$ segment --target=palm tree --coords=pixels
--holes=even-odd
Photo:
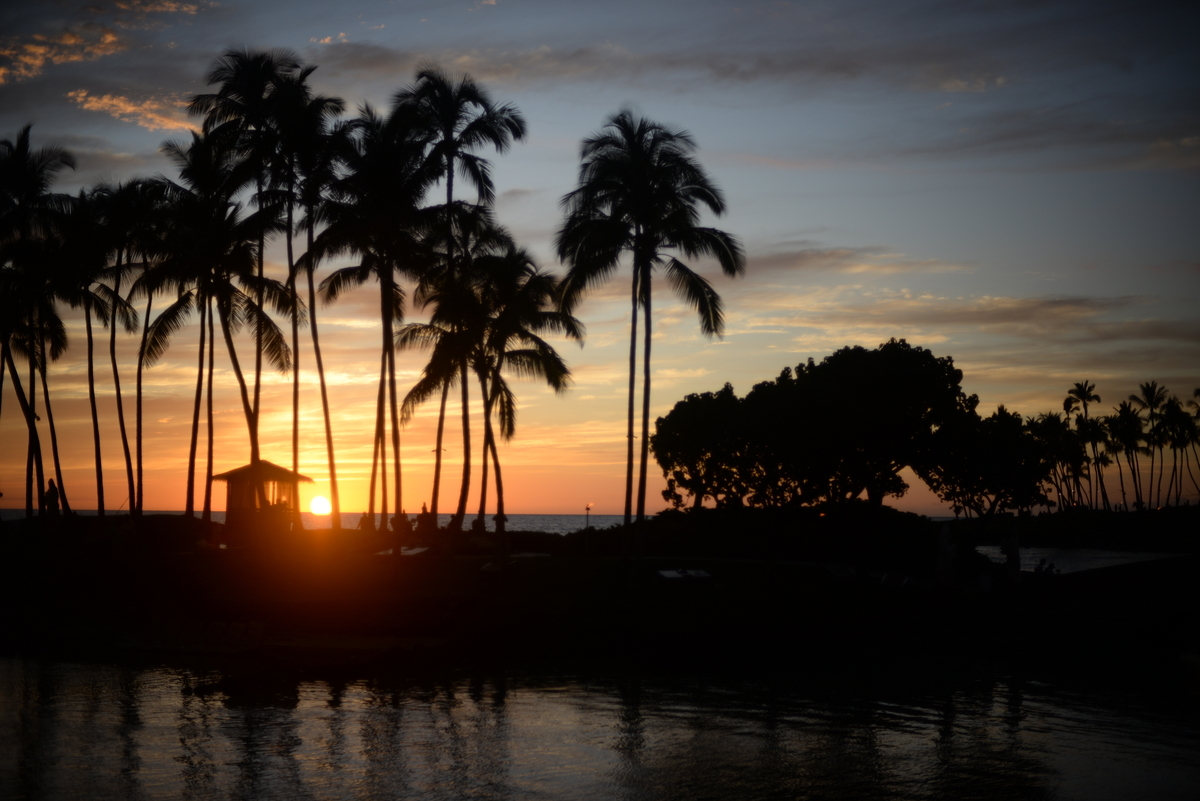
[[[296,266],[305,272],[308,284],[308,324],[312,333],[313,360],[317,362],[317,376],[320,386],[320,404],[325,424],[325,451],[329,464],[330,503],[332,507],[332,526],[339,530],[342,525],[342,504],[337,485],[337,465],[334,455],[334,431],[329,410],[329,393],[325,383],[325,363],[320,352],[320,338],[317,327],[317,296],[312,274],[317,267],[316,234],[318,218],[324,214],[325,193],[335,179],[337,166],[349,140],[349,127],[334,121],[334,115],[342,112],[342,102],[335,98],[309,97],[305,103],[286,103],[279,114],[287,114],[286,121],[281,120],[280,129],[287,136],[283,151],[290,153],[298,180],[298,198],[305,211],[304,221],[306,248]]]
[[[286,213],[288,277],[288,288],[295,296],[297,271],[302,268],[307,275],[309,310],[313,344],[321,390],[331,487],[332,523],[335,529],[340,528],[340,498],[338,490],[331,424],[323,362],[321,358],[316,317],[314,277],[315,260],[307,257],[312,252],[317,210],[323,201],[323,193],[334,178],[341,128],[332,123],[345,107],[340,99],[313,95],[305,80],[316,67],[308,66],[293,75],[283,76],[277,84],[272,116],[279,142],[281,167],[273,176],[275,182],[283,184]],[[299,313],[291,316],[293,359],[293,408],[292,437],[293,471],[299,472]],[[294,214],[297,203],[306,211],[307,249],[304,259],[296,260],[293,253]]]
[[[511,246],[502,252],[476,261],[480,296],[490,308],[472,364],[484,396],[484,470],[490,452],[495,475],[497,498],[497,532],[504,533],[505,519],[503,482],[495,435],[491,422],[493,414],[499,424],[501,437],[507,441],[515,434],[516,399],[505,378],[506,371],[518,377],[542,380],[558,393],[565,392],[570,384],[570,372],[559,354],[543,337],[548,333],[583,342],[583,324],[569,313],[556,308],[559,291],[558,280],[540,271],[527,251]],[[481,524],[486,504],[486,472],[481,492],[480,513]]]
[[[95,193],[103,219],[113,262],[102,276],[112,295],[120,298],[123,284],[145,260],[148,242],[146,233],[155,213],[155,202],[150,183],[142,178],[114,186],[100,185]],[[118,303],[113,302],[109,321],[109,352],[113,378],[119,431],[125,460],[129,502],[132,515],[140,513],[132,457],[126,425],[119,370],[116,353],[116,336],[119,316],[124,308],[127,319],[131,310]]]
[[[6,358],[11,362],[16,328],[21,321],[31,329],[54,324],[53,292],[38,267],[43,240],[51,234],[55,221],[70,204],[70,196],[49,191],[58,173],[67,168],[75,169],[75,160],[65,149],[55,147],[31,148],[30,125],[25,125],[14,140],[0,140],[0,248],[3,254],[0,265],[7,264],[15,271],[8,276],[12,294],[7,300],[21,298],[23,302],[11,308],[17,314],[8,318],[10,329],[4,340],[7,350]],[[36,427],[34,370],[38,349],[35,345],[37,335],[28,329],[27,345],[31,376],[28,399],[22,404],[29,431],[27,454],[26,513],[32,515],[33,485],[36,472],[40,510],[43,482],[40,443]],[[19,379],[14,370],[12,376],[15,391],[21,396]],[[27,317],[35,308],[41,310],[33,320]]]
[[[1145,438],[1151,455],[1150,474],[1152,493],[1154,488],[1154,448],[1158,447],[1160,467],[1159,490],[1156,498],[1147,492],[1146,500],[1157,506],[1161,500],[1162,450],[1164,446],[1161,429],[1159,425],[1160,411],[1168,397],[1167,389],[1158,385],[1157,380],[1139,384],[1140,395],[1129,395],[1129,401],[1136,407],[1147,412],[1147,427]]]
[[[430,137],[429,159],[440,166],[446,189],[446,202],[443,214],[446,280],[454,281],[456,275],[466,269],[456,254],[456,239],[464,233],[456,228],[455,221],[461,217],[454,211],[454,181],[456,169],[475,187],[480,205],[490,206],[495,199],[488,161],[470,151],[490,145],[499,153],[505,153],[513,141],[521,141],[527,132],[523,116],[511,105],[495,106],[486,91],[466,75],[452,77],[428,62],[419,66],[415,83],[398,91],[394,97],[394,103],[412,107]],[[452,530],[460,528],[465,514],[470,482],[470,446],[467,368],[465,362],[460,365],[459,381],[462,391],[464,458],[458,505],[451,523]],[[442,446],[441,442],[449,384],[443,386],[439,416],[431,513],[436,522],[438,512]]]
[[[170,212],[162,243],[164,256],[158,268],[178,293],[177,299],[158,316],[150,330],[145,349],[146,364],[152,364],[165,350],[171,334],[178,330],[193,310],[201,312],[200,342],[189,467],[187,512],[193,512],[195,456],[208,315],[215,313],[220,319],[222,334],[238,385],[249,434],[252,463],[260,459],[257,419],[232,336],[249,323],[271,364],[283,372],[290,368],[290,352],[282,333],[254,298],[267,298],[278,313],[292,313],[293,302],[282,283],[256,277],[254,267],[258,254],[257,243],[279,228],[277,207],[267,206],[245,216],[234,198],[253,178],[253,173],[220,136],[193,134],[190,143],[165,142],[161,150],[179,166],[181,183],[163,181]]]
[[[301,63],[292,51],[284,49],[253,52],[243,49],[229,49],[211,65],[205,79],[207,84],[219,86],[217,92],[197,95],[190,100],[188,111],[194,115],[204,115],[205,134],[219,132],[231,138],[254,167],[256,206],[264,207],[264,190],[270,174],[281,167],[275,118],[280,83],[296,75]],[[256,253],[256,275],[258,286],[254,299],[259,311],[253,322],[256,342],[252,425],[256,440],[260,404],[262,361],[269,333],[263,326],[270,319],[263,313],[263,261],[267,229],[260,230]]]
[[[649,432],[651,328],[651,277],[655,267],[662,267],[673,290],[698,311],[702,334],[719,337],[724,329],[720,298],[707,280],[664,250],[674,250],[690,257],[715,256],[724,274],[736,277],[744,272],[744,254],[737,239],[720,230],[698,226],[701,205],[720,216],[726,208],[722,195],[691,154],[697,149],[690,134],[638,117],[627,108],[610,117],[601,131],[582,142],[579,186],[561,200],[567,216],[554,241],[560,259],[569,265],[562,295],[562,310],[570,312],[588,290],[612,277],[624,252],[632,256],[631,324],[625,522],[631,521],[638,308],[645,314],[641,458],[637,508],[638,521],[644,517]]]
[[[360,263],[334,271],[320,285],[327,302],[373,278],[379,283],[384,368],[377,410],[377,430],[385,430],[385,410],[390,409],[391,439],[393,461],[394,499],[397,510],[403,508],[398,405],[395,377],[395,324],[404,317],[405,293],[397,281],[397,273],[416,279],[433,263],[425,238],[437,216],[421,205],[428,190],[437,179],[437,170],[425,159],[426,134],[409,107],[398,104],[385,119],[365,105],[354,123],[353,136],[344,156],[347,173],[333,182],[323,215],[328,225],[315,240],[312,254],[317,258],[346,254],[358,257]]]
[[[1077,408],[1082,407],[1082,426],[1077,420],[1077,429],[1081,430],[1085,440],[1091,447],[1093,465],[1097,464],[1098,458],[1095,436],[1098,432],[1090,423],[1088,411],[1090,403],[1098,403],[1102,400],[1094,392],[1096,385],[1086,380],[1082,382],[1077,382],[1067,391],[1067,396],[1064,400],[1064,412],[1070,414]],[[1096,506],[1094,487],[1089,477],[1089,493],[1092,497],[1092,506]],[[1105,494],[1102,475],[1098,469],[1097,474],[1101,487],[1101,495]],[[1105,504],[1107,507],[1107,500],[1105,496]]]
[[[84,312],[87,358],[88,390],[92,421],[97,493],[97,512],[101,517],[106,513],[99,416],[96,401],[93,315],[107,328],[110,319],[121,319],[131,332],[136,324],[136,315],[127,302],[101,281],[108,267],[108,232],[104,225],[99,193],[81,191],[70,207],[68,213],[61,216],[57,233],[50,241],[49,258],[60,295],[73,307],[82,307]]]

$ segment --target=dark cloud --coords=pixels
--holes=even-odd
[[[883,274],[912,273],[938,273],[964,270],[965,266],[934,259],[913,259],[882,246],[854,247],[822,247],[816,242],[807,240],[794,243],[792,247],[786,250],[749,257],[747,270],[756,276],[776,272],[793,272],[800,271]]]

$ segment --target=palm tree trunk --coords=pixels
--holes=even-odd
[[[26,503],[27,517],[31,517],[34,498],[35,461],[41,457],[40,442],[37,435],[36,422],[36,360],[31,352],[29,360],[29,430],[27,438],[26,491]],[[43,505],[44,491],[42,478],[39,474],[37,483],[38,487],[36,500],[39,515],[43,514]],[[14,373],[14,386],[17,384]]]
[[[299,407],[300,379],[298,329],[299,300],[296,289],[296,270],[293,246],[293,206],[294,186],[293,179],[289,178],[286,220],[287,227],[286,240],[286,247],[288,270],[287,288],[293,305],[291,312],[291,341],[293,362],[292,367],[293,374],[292,391],[292,471],[299,473],[298,451],[299,447]]]
[[[436,528],[436,522],[438,518],[438,501],[440,493],[440,479],[442,467],[445,415],[449,390],[449,382],[442,387],[436,436],[435,461],[431,501],[429,509]]]
[[[153,294],[152,290],[147,290],[147,304],[143,326],[142,338],[138,353],[136,379],[136,508],[138,515],[142,513],[144,507],[143,430],[143,385],[144,353],[149,328]]]
[[[206,323],[209,306],[207,299],[200,300],[200,335],[198,353],[197,382],[194,397],[193,414],[190,438],[186,488],[185,515],[189,517],[194,516],[195,474],[204,373],[206,337]]]
[[[307,272],[310,324],[315,360],[317,366],[326,438],[328,466],[330,477],[330,484],[333,530],[341,529],[341,511],[329,403],[322,354],[319,341],[314,280],[314,265],[309,262]],[[307,226],[308,252],[311,258],[314,248],[314,232],[312,222]],[[312,212],[310,208],[309,215],[311,221]]]
[[[463,462],[460,492],[455,514],[450,523],[450,530],[456,532],[461,531],[463,521],[465,517],[469,495],[471,471],[471,452],[469,390],[467,367],[465,361],[459,366],[461,390],[461,410],[463,434]]]
[[[395,368],[395,347],[393,325],[393,293],[394,281],[389,265],[386,277],[381,277],[381,284],[384,288],[382,301],[383,313],[384,356],[386,361],[386,368],[388,399],[391,421],[391,435],[393,454],[395,490],[394,499],[396,511],[400,509],[402,497],[399,424]]]
[[[649,419],[651,396],[651,345],[652,335],[650,270],[646,269],[643,273],[644,287],[643,291],[645,323],[643,365],[643,386],[640,457],[637,510],[637,520],[642,521],[645,516],[645,502],[646,498],[649,440]]]
[[[211,523],[212,481],[214,469],[214,434],[213,389],[215,349],[215,335],[213,317],[211,310],[207,315],[208,347],[208,371],[206,393],[206,429],[207,435],[206,468],[202,514],[201,518],[207,529],[207,525]]]
[[[386,358],[381,352],[381,363],[377,396],[376,423],[373,439],[373,453],[369,494],[369,510],[372,529],[374,528],[376,477],[378,464],[386,458],[385,452],[381,453],[381,447],[384,442],[384,435],[383,431],[384,423],[385,384],[386,374]]]
[[[128,501],[131,515],[136,514],[134,507],[136,502],[135,483],[132,458],[125,421],[120,379],[116,353],[117,309],[114,302],[110,323],[110,336],[109,349],[114,381],[114,388],[120,437],[125,461],[128,493]],[[120,282],[120,277],[115,279],[114,294],[119,298]],[[118,277],[122,259],[122,252],[118,251],[117,263]]]
[[[47,369],[48,363],[45,346],[45,340],[43,336],[39,336],[38,341],[40,353],[41,370],[40,371],[44,402],[51,443],[52,457],[63,513],[70,513],[70,506],[64,485],[58,448],[56,428],[48,388]]]
[[[506,564],[511,552],[511,540],[507,533],[506,526],[507,519],[505,513],[503,483],[498,451],[495,440],[493,435],[490,446],[495,476],[497,498],[496,503],[495,529],[500,541],[502,557]]]
[[[259,313],[255,318],[255,340],[256,344],[253,403],[252,412],[248,417],[248,422],[251,429],[252,453],[252,462],[257,462],[259,458],[257,445],[258,441],[258,423],[260,407],[263,342],[262,324],[264,319],[263,294],[265,239],[265,232],[260,230],[258,235],[257,262],[257,273],[258,284],[255,300]],[[263,187],[261,171],[256,181],[256,196],[259,208],[262,209]]]
[[[486,528],[486,505],[488,485],[488,448],[493,435],[490,419],[491,415],[491,406],[486,378],[481,372],[478,377],[481,389],[481,396],[483,400],[483,441],[481,465],[481,484],[479,506],[477,521],[480,528]]]
[[[635,261],[632,285],[632,307],[630,341],[628,396],[627,425],[627,466],[625,487],[624,524],[628,527],[632,521],[633,497],[634,447],[634,432],[635,410],[637,337],[639,282],[639,272]]]
[[[216,303],[223,331],[224,338],[230,359],[238,384],[244,412],[248,423],[251,453],[251,463],[257,463],[260,459],[260,453],[255,413],[250,403],[249,393],[236,351],[229,322],[228,311],[218,299]]]
[[[36,428],[35,413],[30,401],[25,394],[8,344],[5,342],[0,348],[3,363],[7,365],[15,394],[20,408],[25,418],[28,432],[29,442],[28,454],[30,458],[36,461],[40,465],[40,442]],[[28,471],[29,478],[27,482],[26,505],[26,518],[33,518],[32,482],[33,472],[32,465]],[[39,510],[42,496],[42,474],[39,466],[38,471]]]
[[[93,434],[97,491],[97,514],[102,518],[105,514],[103,475],[99,422],[95,394],[94,365],[94,345],[91,321],[90,303],[85,303],[85,328],[87,347],[87,365],[89,398],[93,427]]]
[[[1121,466],[1120,455],[1116,453],[1116,457],[1114,460],[1118,468],[1119,479],[1123,508],[1127,511],[1128,507],[1126,491],[1123,479],[1123,470]]]

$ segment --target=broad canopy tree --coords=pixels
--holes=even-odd
[[[846,502],[864,495],[873,504],[882,504],[884,497],[903,495],[909,487],[900,474],[907,467],[922,475],[937,465],[938,429],[973,413],[978,399],[961,391],[962,374],[948,357],[937,358],[929,351],[893,338],[872,351],[858,346],[844,348],[823,359],[784,370],[776,380],[760,383],[739,403],[729,384],[720,392],[688,397],[660,422],[653,446],[669,486],[666,499],[684,489],[696,505],[707,495],[721,505],[783,506],[824,502]],[[683,441],[679,429],[690,431],[692,441]]]

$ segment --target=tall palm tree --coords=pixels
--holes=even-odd
[[[193,511],[195,453],[202,382],[207,315],[215,313],[219,318],[227,352],[237,381],[250,440],[251,463],[260,460],[257,418],[232,336],[249,323],[271,364],[283,372],[290,368],[290,351],[281,331],[255,299],[266,298],[279,313],[292,313],[292,299],[281,282],[257,277],[254,268],[258,255],[257,243],[280,228],[277,207],[265,206],[245,215],[235,197],[253,178],[253,173],[219,135],[193,133],[190,143],[165,142],[162,149],[180,170],[180,183],[164,181],[165,193],[170,209],[170,222],[166,225],[162,245],[164,256],[158,268],[178,293],[176,301],[162,311],[151,327],[144,354],[149,365],[164,352],[170,337],[194,310],[201,313],[200,341],[186,511]]]
[[[1090,425],[1089,412],[1089,404],[1101,402],[1100,397],[1094,393],[1096,385],[1086,380],[1082,382],[1077,382],[1067,391],[1067,396],[1064,400],[1064,412],[1070,414],[1077,408],[1082,408],[1083,425],[1077,424],[1077,429],[1081,430],[1085,440],[1091,447],[1093,466],[1097,462],[1098,456],[1095,438],[1096,429]],[[1092,506],[1096,507],[1095,489],[1089,476],[1089,493],[1092,497]],[[1102,474],[1097,469],[1096,473],[1101,485],[1101,494],[1104,494]]]
[[[450,76],[431,63],[419,65],[415,83],[401,89],[393,97],[397,106],[411,106],[429,135],[429,158],[440,167],[446,190],[446,202],[443,210],[442,237],[445,247],[445,280],[453,281],[465,268],[456,252],[456,241],[462,233],[454,223],[462,217],[454,212],[454,180],[457,169],[475,188],[480,205],[489,206],[495,201],[489,162],[471,151],[491,145],[497,153],[505,153],[512,142],[524,139],[526,128],[523,116],[511,105],[495,105],[486,91],[468,75]],[[460,528],[466,509],[470,479],[470,443],[467,368],[465,362],[460,367],[459,381],[462,394],[464,457],[458,504],[451,523],[452,530]],[[436,521],[438,512],[442,447],[441,440],[449,385],[444,385],[439,416],[431,513]]]
[[[472,360],[472,365],[480,384],[484,400],[484,468],[490,451],[495,477],[497,499],[496,514],[497,531],[503,533],[505,524],[504,494],[501,468],[492,421],[495,415],[503,440],[509,440],[515,434],[516,400],[504,374],[541,380],[557,392],[564,392],[570,386],[570,372],[560,355],[543,337],[552,334],[583,342],[584,327],[573,315],[556,308],[560,286],[555,278],[539,270],[528,252],[511,246],[503,252],[476,261],[480,297],[486,302],[490,312],[484,319],[481,340]],[[485,512],[486,479],[481,490],[480,519]]]
[[[1164,444],[1160,424],[1161,410],[1168,397],[1168,392],[1166,388],[1158,385],[1157,380],[1139,384],[1139,394],[1129,395],[1129,401],[1137,408],[1147,413],[1147,429],[1145,435],[1147,446],[1150,450],[1151,461],[1150,468],[1150,491],[1146,497],[1146,502],[1153,502],[1156,507],[1161,500],[1162,454]],[[1160,468],[1159,490],[1156,496],[1152,494],[1154,490],[1154,449],[1158,448]]]
[[[384,430],[385,412],[389,410],[393,465],[394,499],[397,511],[403,507],[398,404],[395,377],[395,324],[403,319],[406,296],[396,276],[419,277],[434,260],[425,239],[437,215],[421,205],[427,192],[437,179],[437,170],[425,157],[427,135],[410,108],[399,104],[384,118],[365,105],[354,123],[352,140],[344,155],[346,174],[333,181],[323,214],[328,225],[315,240],[313,252],[315,259],[344,254],[358,257],[359,263],[333,272],[320,285],[327,302],[373,278],[379,284],[384,369],[377,411],[377,430]]]
[[[102,282],[108,267],[108,232],[104,224],[99,193],[81,191],[66,213],[60,217],[57,234],[50,240],[49,258],[60,295],[73,307],[82,307],[84,314],[87,355],[88,394],[92,420],[98,515],[103,516],[106,510],[100,426],[96,397],[94,338],[92,322],[94,315],[104,327],[108,327],[110,317],[122,320],[129,331],[136,325],[136,314],[127,302]]]
[[[256,52],[236,48],[228,50],[212,64],[205,78],[207,84],[218,86],[217,92],[196,95],[189,101],[189,114],[204,116],[205,133],[221,132],[231,138],[255,169],[256,206],[264,207],[264,193],[270,174],[281,169],[275,114],[282,82],[296,75],[301,66],[297,56],[287,48]],[[266,339],[271,334],[261,326],[270,318],[260,312],[252,322],[255,335],[255,360],[252,426],[256,440],[260,405],[262,364]],[[262,229],[257,243],[256,260],[257,289],[254,298],[259,311],[263,313],[264,261],[266,229]]]
[[[293,248],[295,229],[295,208],[297,204],[306,211],[307,255],[312,249],[317,209],[323,201],[323,194],[335,176],[339,138],[335,118],[345,109],[341,99],[313,95],[306,81],[316,66],[307,66],[294,74],[281,77],[276,86],[272,116],[279,144],[280,169],[273,172],[273,182],[283,188],[286,213],[288,280],[288,288],[295,296],[298,269],[307,273],[309,315],[322,399],[331,487],[332,523],[335,529],[340,528],[340,504],[328,401],[316,319],[314,277],[315,261],[311,258],[295,259]],[[292,434],[293,471],[299,472],[299,334],[300,314],[292,314],[291,319],[293,363]]]
[[[153,219],[155,201],[148,180],[136,179],[116,186],[102,185],[96,189],[95,195],[104,224],[107,242],[110,252],[110,264],[101,278],[113,295],[120,298],[125,280],[130,279],[145,259],[148,242],[146,232]],[[119,368],[116,353],[116,338],[119,316],[124,312],[127,319],[131,310],[125,305],[130,301],[127,297],[124,304],[112,302],[109,321],[109,352],[113,378],[119,431],[125,463],[130,510],[133,515],[140,513],[133,461],[126,424]]]
[[[10,326],[16,326],[22,321],[36,329],[52,322],[53,293],[39,264],[45,238],[51,234],[56,221],[72,202],[68,195],[50,192],[53,182],[62,169],[75,169],[75,159],[66,150],[56,147],[31,148],[30,125],[25,125],[14,140],[0,140],[0,250],[3,254],[0,265],[9,265],[15,272],[9,275],[13,293],[9,299],[22,297],[23,304],[11,307],[19,316],[10,317]],[[36,388],[32,376],[37,359],[36,334],[29,330],[27,340],[31,371],[29,395],[23,405],[29,431],[27,454],[26,506],[27,514],[32,514],[33,488],[36,473],[40,510],[43,487],[41,452],[36,426],[35,397]],[[5,339],[8,360],[12,360],[15,328],[11,328]],[[13,372],[14,391],[20,391],[19,377]],[[36,308],[42,309],[33,321],[27,315]]]
[[[688,257],[713,256],[727,276],[738,276],[744,272],[744,255],[738,240],[721,230],[698,226],[702,206],[718,216],[725,211],[724,197],[692,155],[697,147],[689,133],[667,128],[624,109],[611,117],[600,131],[582,142],[579,186],[561,200],[567,217],[554,238],[559,258],[569,265],[562,295],[563,310],[570,312],[586,291],[612,277],[626,251],[632,260],[631,319],[625,522],[631,521],[638,309],[642,308],[644,319],[643,388],[640,470],[637,506],[637,520],[644,518],[649,433],[652,272],[660,266],[665,271],[669,286],[698,312],[702,334],[719,337],[723,331],[722,301],[707,280],[666,251],[674,250]]]

